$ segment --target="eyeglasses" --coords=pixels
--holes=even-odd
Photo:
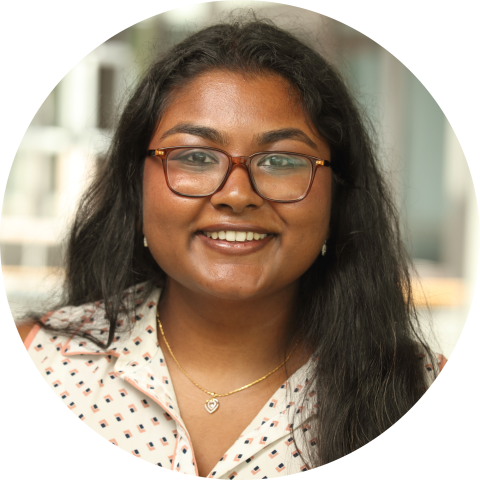
[[[317,166],[330,166],[330,161],[306,155],[280,151],[256,153],[250,156],[244,156],[234,157],[219,149],[207,147],[181,146],[176,147],[162,148],[147,151],[147,155],[160,158],[163,164],[164,172],[168,187],[176,194],[188,197],[203,197],[212,195],[221,189],[225,183],[234,165],[242,165],[247,169],[252,186],[258,195],[267,200],[284,203],[301,201],[310,191],[315,175]]]

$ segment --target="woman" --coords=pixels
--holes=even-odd
[[[399,236],[397,215],[378,165],[365,123],[339,75],[320,55],[287,33],[267,22],[256,21],[212,26],[184,40],[151,67],[128,102],[116,130],[104,169],[85,195],[70,234],[64,306],[41,318],[24,343],[39,369],[70,409],[112,443],[146,460],[177,471],[212,478],[243,478],[280,476],[323,465],[357,449],[385,431],[415,404],[438,372],[437,361],[422,338],[411,296],[408,259]]]

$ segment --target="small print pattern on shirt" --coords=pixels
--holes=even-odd
[[[165,359],[157,340],[156,307],[161,290],[155,289],[145,298],[143,284],[126,291],[125,298],[130,297],[139,307],[131,320],[132,328],[125,337],[117,335],[108,351],[101,351],[97,345],[77,336],[71,338],[59,337],[37,327],[26,340],[27,349],[37,367],[47,382],[69,409],[90,427],[113,444],[138,457],[164,468],[190,475],[198,475],[191,442],[181,417]],[[277,477],[308,470],[293,440],[292,417],[298,416],[302,420],[294,424],[303,430],[305,442],[315,445],[317,439],[309,435],[310,426],[308,422],[316,408],[314,392],[308,395],[306,401],[302,391],[308,384],[308,370],[312,360],[296,372],[279,388],[237,440],[218,462],[207,477],[233,480]],[[84,330],[95,330],[106,337],[105,314],[102,301],[78,307],[66,307],[43,318],[45,324],[60,325],[67,321],[80,320]],[[427,375],[431,376],[438,365],[427,364]],[[446,360],[440,355],[438,362],[441,368]],[[123,326],[121,319],[118,326]]]

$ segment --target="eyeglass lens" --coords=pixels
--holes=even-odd
[[[227,156],[219,151],[197,148],[183,148],[170,151],[167,160],[167,174],[169,183],[173,190],[180,194],[198,196],[213,194],[222,183],[228,170],[229,160]],[[260,154],[253,157],[250,166],[253,183],[260,194],[273,200],[289,201],[296,200],[304,196],[308,189],[312,173],[312,163],[306,158],[290,154],[272,152],[268,154]]]

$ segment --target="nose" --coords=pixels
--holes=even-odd
[[[217,208],[225,207],[230,209],[236,213],[240,213],[249,208],[257,208],[261,206],[264,201],[255,191],[251,183],[247,168],[242,162],[236,162],[233,166],[225,183],[222,188],[211,197],[211,204]]]

